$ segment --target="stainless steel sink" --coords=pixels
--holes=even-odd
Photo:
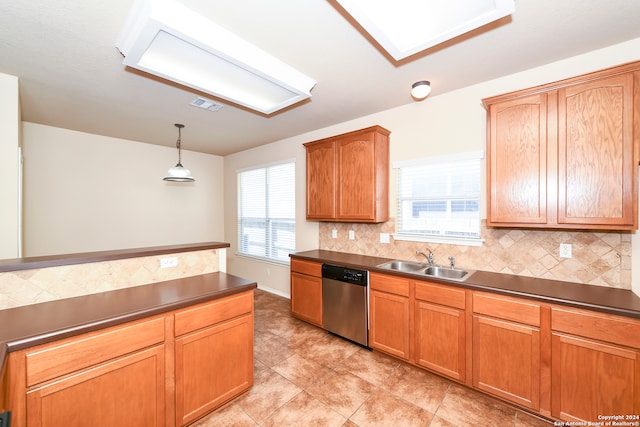
[[[399,260],[395,260],[376,266],[380,268],[402,272],[423,275],[432,277],[458,281],[463,281],[473,272],[466,270],[436,265],[429,265],[424,263]]]
[[[412,273],[421,271],[428,267],[428,265],[423,263],[407,261],[395,260],[390,262],[389,262],[378,265],[377,267],[382,268],[399,271]]]
[[[430,266],[425,269],[424,274],[435,277],[457,280],[461,280],[465,278],[470,272],[465,270],[455,268],[439,266]]]

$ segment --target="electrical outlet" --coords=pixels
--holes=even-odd
[[[572,245],[570,244],[560,244],[559,252],[559,256],[562,258],[572,258]]]
[[[338,235],[337,229],[332,229],[331,236],[334,240],[335,239],[339,236]]]
[[[160,268],[166,268],[175,267],[178,265],[178,261],[177,257],[168,257],[166,258],[161,258],[160,263]]]
[[[380,233],[379,237],[380,239],[380,243],[384,243],[386,244],[390,243],[390,237],[389,233]]]
[[[355,231],[353,230],[349,230],[349,240],[354,240],[355,238]]]

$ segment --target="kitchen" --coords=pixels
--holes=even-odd
[[[392,131],[391,161],[484,149],[486,136],[486,113],[479,101],[484,98],[636,60],[640,41],[635,39],[625,42],[429,98],[426,102],[413,103],[280,140],[257,148],[223,156],[208,155],[189,151],[185,133],[184,163],[203,178],[188,193],[179,188],[169,188],[164,191],[201,213],[185,212],[176,208],[155,225],[165,227],[170,241],[178,243],[211,240],[229,241],[232,249],[227,253],[227,271],[256,281],[263,288],[284,296],[289,295],[289,267],[235,256],[236,241],[237,197],[235,192],[236,170],[290,158],[296,159],[296,206],[298,218],[304,218],[305,154],[302,143],[378,124]],[[83,213],[60,212],[62,205],[79,205],[83,209],[98,206],[108,214],[96,210],[90,214],[103,225],[101,235],[88,237],[105,247],[93,247],[89,250],[110,249],[108,237],[128,222],[121,220],[132,214],[132,229],[127,229],[129,247],[152,246],[163,244],[157,233],[147,231],[135,241],[135,226],[144,228],[144,221],[161,206],[153,205],[154,196],[158,195],[146,177],[158,173],[155,169],[175,160],[175,151],[121,139],[113,139],[25,121],[21,123],[25,155],[25,248],[33,248],[33,255],[55,252],[78,252],[70,240],[53,235],[48,242],[59,246],[38,248],[34,232],[41,236],[56,231],[41,229],[34,212],[47,212],[59,221],[57,230],[75,232],[70,225],[82,223]],[[296,250],[325,249],[412,260],[417,249],[424,250],[424,244],[391,243],[382,245],[378,240],[380,232],[393,233],[392,223],[375,227],[354,225],[355,239],[349,241],[348,232],[352,227],[346,224],[326,225],[322,223],[298,221],[296,225]],[[454,255],[459,266],[519,274],[524,272],[502,262],[482,264],[489,256],[499,261],[506,252],[514,256],[514,243],[533,236],[545,252],[540,258],[555,257],[556,244],[551,247],[544,238],[558,244],[593,237],[593,233],[550,231],[528,232],[521,230],[506,238],[502,232],[486,241],[499,242],[494,246],[467,250],[441,245],[436,250],[439,263],[445,263],[447,256]],[[621,260],[606,277],[614,277],[607,286],[630,289],[640,281],[630,276],[638,274],[640,264],[635,233],[607,233],[596,240],[586,239],[600,251],[621,253]],[[555,269],[553,279],[576,281],[569,270],[553,265],[536,273],[544,276]],[[135,173],[124,181],[114,182],[110,166],[117,158],[123,162],[123,173]],[[137,202],[131,194],[146,194],[150,196],[146,203]],[[107,164],[90,156],[93,151],[112,160]],[[394,179],[392,174],[390,209],[394,212]],[[69,168],[50,169],[63,161],[80,169]],[[205,202],[204,193],[211,199],[224,200],[224,209],[214,202]],[[574,261],[582,257],[574,244]],[[331,237],[332,228],[338,229],[337,240]],[[44,165],[34,171],[28,163]],[[109,205],[103,205],[104,195],[108,195]],[[481,212],[485,211],[486,200],[482,200]],[[46,195],[56,194],[55,201]],[[462,117],[466,126],[458,125]],[[23,302],[24,295],[16,298]]]

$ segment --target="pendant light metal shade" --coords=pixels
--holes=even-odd
[[[182,124],[174,124],[178,129],[178,138],[176,144],[178,151],[178,163],[173,167],[168,170],[167,176],[162,179],[166,181],[177,182],[193,182],[196,180],[191,176],[191,172],[181,164],[181,130],[185,126]]]

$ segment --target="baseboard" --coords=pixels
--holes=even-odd
[[[269,287],[263,286],[259,284],[258,285],[258,289],[283,297],[287,299],[291,299],[289,293],[285,293]]]

